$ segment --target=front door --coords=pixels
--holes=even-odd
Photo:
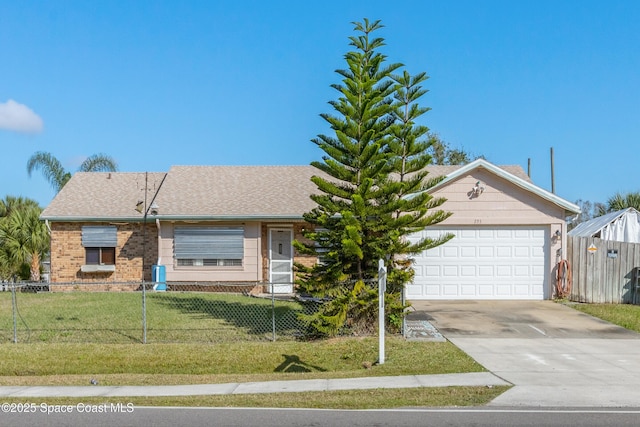
[[[269,292],[278,293],[293,293],[293,266],[292,229],[270,229],[269,236],[269,259],[270,263],[269,274]]]

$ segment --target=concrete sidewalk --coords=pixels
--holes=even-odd
[[[489,372],[478,372],[476,373],[396,376],[366,377],[360,378],[297,380],[239,383],[156,386],[102,386],[98,385],[88,386],[0,386],[0,397],[124,397],[147,396],[178,396],[271,393],[345,390],[368,389],[381,389],[459,386],[484,386],[489,387],[507,385],[512,385]]]

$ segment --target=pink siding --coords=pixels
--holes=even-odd
[[[214,225],[227,226],[235,226],[242,225],[244,229],[244,258],[242,267],[221,267],[217,268],[207,267],[184,267],[176,268],[173,257],[173,235],[174,223],[162,222],[161,227],[159,248],[160,262],[166,266],[166,281],[194,281],[203,282],[214,281],[231,282],[244,281],[253,282],[262,280],[261,257],[260,250],[261,246],[260,223],[256,222],[234,223],[218,223]],[[212,225],[206,223],[202,223],[198,225]]]
[[[452,182],[435,192],[434,196],[444,197],[448,200],[441,208],[454,214],[441,225],[527,225],[558,224],[564,222],[563,209],[531,193],[484,170],[475,170],[470,174]],[[475,198],[470,198],[469,193],[479,180],[485,188],[482,194]]]

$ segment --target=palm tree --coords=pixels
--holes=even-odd
[[[8,216],[14,210],[23,208],[27,206],[40,207],[37,201],[27,198],[21,196],[17,197],[8,195],[4,200],[0,200],[0,219]]]
[[[612,212],[617,211],[631,207],[635,208],[636,210],[640,211],[640,192],[632,192],[625,194],[617,193],[611,197],[607,201],[606,208],[606,212],[601,212],[601,214],[608,212]]]
[[[66,171],[59,160],[49,153],[40,151],[33,154],[28,161],[27,166],[27,170],[29,177],[34,169],[41,169],[45,177],[56,191],[59,192],[72,176],[71,172]],[[89,157],[83,161],[78,170],[82,172],[98,172],[100,171],[113,172],[117,171],[117,164],[113,158],[104,154],[96,154]]]
[[[42,210],[34,200],[18,198],[24,200],[22,204],[14,203],[8,213],[0,218],[0,271],[5,279],[18,275],[25,264],[29,266],[29,279],[33,281],[40,281],[40,263],[49,251],[49,236],[46,226],[39,218]],[[11,205],[10,196],[6,200],[1,202],[0,206]]]

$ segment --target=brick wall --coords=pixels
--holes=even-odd
[[[122,285],[115,286],[115,282],[138,282],[142,280],[142,260],[143,252],[145,253],[144,272],[144,281],[151,281],[151,266],[156,262],[157,252],[157,229],[154,223],[147,224],[145,233],[141,224],[115,224],[117,228],[117,242],[115,268],[115,272],[82,272],[81,268],[85,263],[85,250],[81,242],[81,231],[83,225],[111,225],[107,223],[73,223],[51,222],[51,272],[50,279],[52,284],[58,283],[81,282],[114,282],[114,285],[108,285],[110,290]],[[146,245],[143,245],[143,234],[145,235]],[[134,285],[126,285],[126,290]],[[61,285],[54,288],[63,288]]]

